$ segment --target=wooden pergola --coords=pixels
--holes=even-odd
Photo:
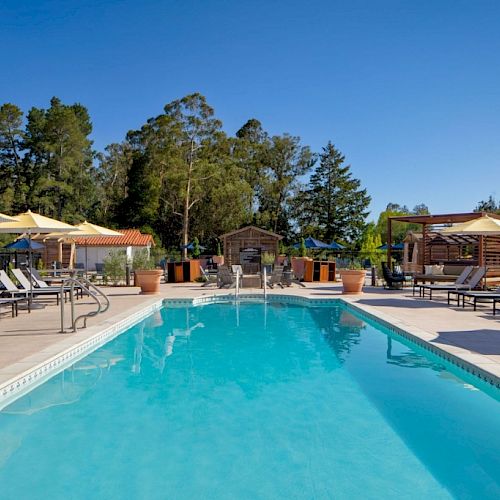
[[[486,215],[500,220],[500,215],[496,214],[481,212],[474,212],[470,213],[445,214],[435,215],[410,215],[392,216],[388,217],[387,234],[387,246],[388,244],[387,257],[388,263],[391,263],[392,228],[393,222],[401,222],[422,225],[423,256],[423,265],[431,264],[431,241],[435,239],[435,232],[439,231],[439,227],[447,226],[451,224],[466,222],[480,218]],[[468,244],[477,247],[477,265],[482,266],[487,266],[489,271],[488,275],[497,276],[500,272],[500,236],[491,236],[479,235],[475,237],[447,234],[439,236],[445,244],[452,245],[461,245]]]

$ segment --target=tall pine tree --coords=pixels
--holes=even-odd
[[[345,165],[345,158],[342,154],[330,141],[320,156],[320,161],[310,178],[308,188],[299,195],[296,206],[297,218],[302,229],[312,232],[319,238],[329,242],[334,241],[353,242],[359,239],[362,233],[368,213],[368,207],[371,199],[366,190],[361,188],[361,182],[353,177],[349,165]]]

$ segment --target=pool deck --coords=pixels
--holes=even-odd
[[[500,315],[493,316],[491,303],[479,305],[475,313],[470,306],[465,309],[447,306],[446,294],[438,295],[431,301],[412,296],[410,288],[399,291],[390,291],[379,288],[365,287],[365,293],[358,296],[341,296],[341,284],[310,284],[304,288],[296,286],[285,289],[268,290],[270,294],[281,294],[298,296],[313,299],[341,298],[367,313],[378,317],[396,327],[457,358],[487,374],[497,385],[500,380]],[[2,308],[0,319],[0,390],[33,368],[90,339],[119,322],[152,306],[165,298],[192,298],[217,294],[226,294],[235,292],[212,287],[202,287],[198,284],[163,284],[160,295],[150,296],[139,295],[139,288],[103,288],[109,297],[111,305],[107,312],[89,320],[87,329],[80,330],[76,333],[60,333],[60,313],[53,300],[46,301],[44,309],[37,309],[29,313],[20,310],[18,318],[11,318],[7,308]],[[77,314],[91,310],[95,307],[87,297],[77,302]],[[262,290],[246,289],[241,292],[262,294]]]

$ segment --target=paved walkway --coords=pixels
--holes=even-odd
[[[411,297],[411,291],[387,291],[380,288],[367,287],[363,295],[346,299],[360,306],[360,307],[416,334],[426,341],[463,358],[500,378],[500,315],[493,317],[491,304],[481,306],[476,313],[470,307],[464,310],[447,306],[446,295],[438,296],[432,301]],[[109,325],[128,314],[162,298],[189,298],[203,295],[224,294],[233,292],[192,284],[182,284],[172,285],[164,284],[160,296],[140,296],[138,288],[104,288],[111,301],[111,308],[104,314],[89,320],[89,329],[61,335],[59,310],[54,301],[47,301],[43,309],[34,310],[31,314],[21,310],[17,318],[11,318],[4,308],[0,317],[0,384],[29,368],[95,333],[102,326]],[[306,288],[292,287],[284,290],[278,289],[268,291],[273,294],[283,293],[316,298],[341,296],[341,285],[321,284],[308,284]],[[77,302],[77,314],[90,310],[94,307],[87,297]],[[262,290],[245,290],[251,293],[262,293]]]

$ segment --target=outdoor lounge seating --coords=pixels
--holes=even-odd
[[[469,268],[473,266],[446,264],[441,266],[437,265],[431,265],[425,266],[427,273],[418,273],[414,275],[414,284],[415,286],[421,283],[429,283],[431,284],[437,282],[454,282],[460,276],[466,268]]]
[[[284,288],[282,281],[283,281],[283,266],[274,266],[274,268],[267,282],[267,284],[270,288],[274,288],[275,284],[281,287],[282,288]]]
[[[421,297],[425,297],[425,290],[429,290],[429,299],[432,300],[432,295],[433,291],[448,291],[448,303],[449,301],[451,293],[456,293],[460,290],[466,291],[468,290],[472,290],[477,287],[483,278],[486,274],[486,267],[478,267],[472,274],[469,279],[466,278],[464,284],[438,285],[420,285],[420,291]],[[464,269],[463,274],[465,274],[467,270]],[[463,276],[461,275],[459,278]]]
[[[392,272],[388,266],[386,262],[382,262],[382,267],[384,282],[384,288],[391,289],[402,289],[405,279],[404,275]]]
[[[218,287],[221,288],[234,288],[236,285],[236,279],[227,266],[222,266],[222,265],[218,267],[217,279]]]
[[[422,296],[424,287],[425,288],[433,287],[431,289],[437,290],[441,289],[445,290],[453,289],[454,286],[463,285],[470,276],[474,269],[474,266],[467,266],[463,268],[461,273],[455,280],[452,284],[448,284],[426,285],[425,284],[419,285],[414,282],[413,289],[413,295],[415,295],[415,291],[418,287],[419,291],[419,295]],[[432,297],[432,291],[431,294]]]
[[[23,288],[19,289],[9,278],[10,283],[10,287],[14,293],[23,293],[28,296],[31,292],[33,296],[55,296],[58,305],[61,292],[60,287],[49,287],[41,289],[42,288],[31,287],[28,278],[24,275],[20,269],[13,269],[12,272],[14,276],[19,283]],[[65,301],[66,299],[66,294],[68,290],[66,288],[64,291]],[[2,276],[2,282],[6,278]]]
[[[212,285],[210,284],[214,284],[217,285],[218,279],[217,273],[214,273],[209,271],[205,269],[200,265],[200,269],[202,276],[204,280],[202,287],[206,287]]]
[[[474,312],[476,311],[478,302],[491,302],[495,303],[495,300],[500,300],[500,286],[496,290],[490,291],[448,291],[448,304],[450,304],[451,298],[453,294],[457,296],[457,306],[461,305],[460,304],[460,298],[462,298],[462,308],[465,308],[466,303],[473,305]]]
[[[28,271],[35,285],[36,289],[47,289],[58,290],[60,293],[60,285],[50,285],[43,280],[40,275],[36,269],[31,268],[30,271]],[[73,288],[76,293],[76,298],[83,297],[83,289],[81,286],[74,284]],[[70,291],[70,286],[66,286],[65,289],[66,291]]]
[[[0,298],[0,306],[4,305],[8,305],[11,306],[11,311],[12,317],[16,317],[18,314],[18,305],[19,301],[24,300],[21,298],[14,298],[10,297],[12,298]]]

